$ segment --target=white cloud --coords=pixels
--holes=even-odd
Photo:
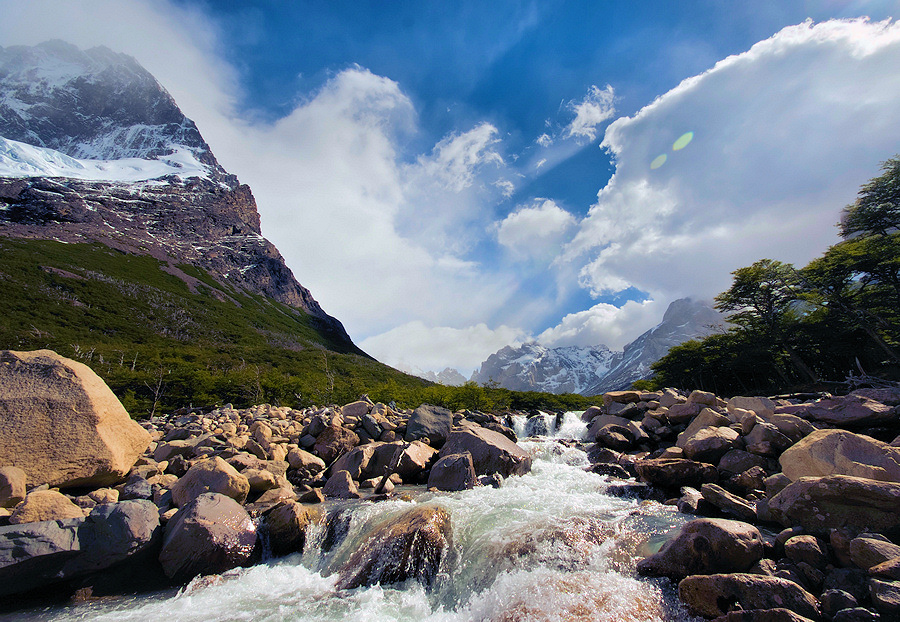
[[[566,315],[557,326],[547,329],[536,338],[538,342],[547,347],[608,345],[611,349],[618,350],[660,321],[667,306],[652,300],[642,302],[629,301],[620,307],[604,303],[597,304],[587,310]]]
[[[570,102],[569,107],[575,113],[575,117],[568,126],[566,132],[567,137],[584,138],[593,143],[597,136],[597,126],[611,118],[615,114],[614,101],[614,89],[608,84],[603,90],[593,84],[585,97],[580,103]]]
[[[413,321],[394,328],[382,334],[361,341],[360,347],[382,361],[395,367],[407,369],[419,368],[425,370],[439,371],[449,366],[458,370],[467,378],[490,355],[506,345],[518,345],[529,340],[530,336],[520,329],[504,325],[492,330],[482,323],[462,328],[453,328],[445,326],[431,327],[420,321]]]
[[[537,138],[535,142],[542,147],[547,147],[553,144],[553,140],[547,133],[543,133],[542,135]]]
[[[491,147],[499,141],[494,137],[499,131],[490,123],[483,123],[467,132],[450,134],[437,143],[431,155],[427,156],[419,156],[416,166],[411,169],[411,177],[424,176],[439,181],[448,191],[459,192],[472,185],[476,172],[482,165],[490,163],[503,166],[504,162],[500,154]]]
[[[837,240],[834,224],[842,207],[853,200],[859,185],[879,171],[879,162],[894,154],[900,144],[900,72],[900,25],[859,20],[794,25],[755,45],[748,52],[724,59],[706,73],[690,78],[632,116],[618,119],[608,126],[602,145],[616,157],[616,174],[599,195],[566,254],[566,260],[582,261],[581,282],[595,294],[608,293],[634,286],[669,300],[686,295],[710,297],[728,287],[732,270],[764,257],[804,264]],[[692,141],[677,150],[672,147],[686,132],[694,132]],[[666,153],[666,162],[654,170],[650,162]]]
[[[510,197],[515,191],[515,184],[507,179],[499,179],[492,184],[499,189],[504,197]]]
[[[541,202],[528,206],[521,206],[496,225],[497,237],[499,243],[511,251],[516,257],[525,258],[533,257],[540,258],[554,258],[576,223],[574,215],[559,207],[553,200],[537,200]]]

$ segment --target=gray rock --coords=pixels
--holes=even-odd
[[[442,457],[432,466],[427,485],[443,491],[455,491],[472,489],[478,481],[470,453],[462,454],[449,454]]]
[[[452,454],[467,452],[471,454],[475,470],[477,475],[488,475],[498,473],[505,478],[514,475],[524,475],[531,470],[531,459],[530,455],[503,435],[476,425],[454,429],[439,453],[439,458]]]
[[[664,488],[680,489],[681,486],[690,486],[698,489],[705,483],[718,481],[718,473],[714,465],[683,459],[660,458],[639,460],[634,464],[638,474],[647,483]]]
[[[792,440],[780,432],[778,428],[771,424],[763,422],[758,422],[749,433],[745,436],[746,450],[757,455],[777,457],[786,449],[792,445]]]
[[[879,614],[868,609],[860,607],[854,607],[837,611],[833,617],[832,622],[878,622],[882,619]]]
[[[441,447],[446,441],[451,432],[453,422],[452,413],[445,408],[424,404],[414,410],[409,419],[404,439],[408,442],[424,438],[429,439],[429,444],[437,448]]]
[[[857,607],[858,603],[855,597],[851,594],[843,590],[835,589],[831,589],[823,592],[820,598],[820,602],[822,613],[829,618],[834,616],[839,610]]]

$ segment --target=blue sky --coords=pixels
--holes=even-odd
[[[56,36],[84,47],[102,44],[134,56],[157,77],[199,127],[221,162],[255,191],[265,235],[278,246],[298,278],[366,351],[394,366],[438,370],[451,365],[468,375],[486,356],[507,344],[536,339],[548,346],[606,344],[617,349],[659,321],[668,303],[681,296],[709,298],[728,286],[731,271],[765,256],[803,264],[836,241],[834,223],[861,183],[878,173],[878,164],[900,150],[900,28],[887,20],[900,13],[899,2],[678,2],[251,2],[99,0],[76,2],[0,0],[0,45],[33,44]],[[672,146],[689,131],[694,138],[679,150]]]

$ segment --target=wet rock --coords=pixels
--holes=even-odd
[[[687,577],[680,582],[678,587],[679,597],[692,611],[707,617],[723,616],[733,609],[739,608],[744,610],[786,608],[800,615],[817,620],[819,616],[816,598],[794,582],[775,577],[742,573],[730,574],[696,575]]]
[[[322,503],[324,500],[324,496],[321,489],[316,488],[300,495],[298,500],[302,503],[315,504]]]
[[[745,500],[729,492],[717,484],[708,483],[702,485],[701,490],[704,499],[727,514],[734,516],[742,520],[753,521],[757,519],[756,511],[753,505]]]
[[[631,435],[627,428],[613,423],[607,423],[598,429],[594,438],[597,444],[604,446],[615,451],[625,451],[631,447],[632,443]]]
[[[52,351],[18,352],[0,350],[0,465],[13,465],[25,471],[29,485],[46,484],[56,487],[87,486],[104,486],[121,481],[150,443],[150,434],[133,420],[106,384],[86,365],[61,356]]]
[[[893,448],[887,444],[870,437],[836,429],[825,429],[815,431],[785,451],[779,459],[784,474],[792,480],[807,476],[812,477],[834,475],[847,475],[882,481],[900,482],[900,448]]]
[[[322,490],[323,494],[327,497],[349,499],[354,499],[360,497],[357,486],[348,471],[344,470],[338,470],[328,480]]]
[[[314,453],[320,457],[326,464],[332,463],[345,453],[347,453],[359,444],[359,436],[352,431],[341,426],[333,425],[326,428],[317,436],[314,448]]]
[[[746,571],[762,558],[764,551],[763,539],[758,529],[752,525],[734,520],[704,518],[691,521],[684,525],[676,536],[662,547],[659,552],[640,561],[637,567],[638,573],[654,576],[665,576],[677,581],[689,575]]]
[[[441,407],[424,404],[414,410],[408,421],[404,440],[409,442],[425,438],[429,439],[429,444],[436,448],[440,448],[446,441],[451,432],[453,421],[452,413],[448,410]]]
[[[661,458],[659,459],[647,459],[636,461],[635,467],[640,478],[653,485],[668,488],[678,489],[682,486],[690,486],[698,489],[705,483],[718,481],[718,473],[714,465],[683,459],[673,459]]]
[[[514,475],[524,475],[531,470],[531,457],[515,443],[498,433],[473,425],[473,426],[454,429],[439,453],[439,458],[452,454],[467,452],[471,454],[474,467],[477,475],[487,475],[498,473],[505,478]]]
[[[72,502],[69,498],[57,491],[49,490],[40,490],[29,493],[21,504],[14,509],[9,518],[9,522],[14,525],[26,523],[61,520],[84,517],[84,513],[81,508]]]
[[[247,512],[233,499],[220,493],[208,492],[199,495],[182,508],[166,526],[163,544],[159,560],[167,577],[178,582],[185,582],[198,575],[217,574],[245,564],[250,560],[257,540],[256,527]]]
[[[173,502],[177,507],[181,507],[189,503],[200,495],[209,492],[222,494],[233,499],[239,503],[244,503],[250,490],[250,486],[248,480],[220,457],[214,457],[195,463],[171,488]]]
[[[802,477],[785,488],[769,501],[769,509],[775,519],[785,525],[801,525],[810,533],[827,533],[829,529],[846,527],[859,530],[868,529],[880,532],[900,527],[900,484],[884,482],[842,475],[823,477]]]
[[[467,453],[461,454],[449,454],[442,457],[432,466],[427,485],[430,488],[434,487],[442,491],[459,491],[473,488],[478,482],[471,455]]]
[[[430,585],[434,579],[442,559],[450,547],[452,534],[450,516],[445,509],[433,506],[417,506],[374,527],[369,537],[351,557],[341,570],[337,585],[338,589],[349,589],[378,583],[385,585],[415,579],[425,585]]]
[[[265,515],[265,522],[269,535],[269,543],[273,557],[278,557],[297,552],[302,552],[305,546],[307,531],[310,526],[322,520],[322,512],[318,508],[305,506],[295,501],[283,501]]]
[[[23,470],[17,467],[9,466],[0,467],[0,507],[5,508],[13,508],[25,499],[26,492],[27,476]]]

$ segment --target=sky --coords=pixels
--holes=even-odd
[[[725,2],[718,0],[611,2],[588,0],[418,2],[129,0],[0,0],[0,47],[62,38],[83,48],[101,45],[132,55],[157,78],[199,128],[222,165],[254,190],[265,236],[277,245],[297,278],[364,350],[385,363],[407,370],[459,369],[466,377],[496,349],[533,340],[549,347],[606,345],[617,350],[660,321],[668,303],[682,297],[709,299],[729,287],[732,271],[766,257],[802,266],[838,240],[835,223],[862,183],[879,173],[879,164],[900,151],[900,23],[900,1],[821,1]]]

